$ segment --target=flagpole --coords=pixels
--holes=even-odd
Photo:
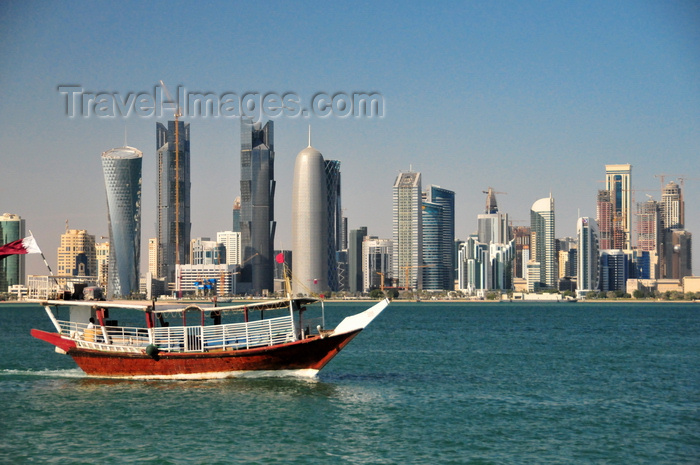
[[[41,256],[47,268],[57,287],[57,288],[61,288],[49,265],[44,255],[43,251],[40,251]],[[35,239],[31,230],[29,230],[29,234]]]

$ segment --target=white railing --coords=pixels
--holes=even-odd
[[[151,342],[162,351],[180,352],[187,351],[236,350],[275,345],[296,340],[295,329],[291,315],[244,323],[203,326],[167,327],[152,328],[153,338],[152,342],[147,328],[105,326],[108,338],[106,342],[100,325],[89,328],[88,324],[58,320],[61,330],[61,334],[75,340],[79,347],[100,350],[142,353]]]
[[[295,341],[294,328],[292,320],[290,315],[286,316],[244,323],[208,326],[202,327],[202,335],[204,343],[203,350],[221,349],[225,350],[248,349],[256,347],[268,346]]]
[[[150,342],[147,328],[110,326],[105,327],[110,343],[106,343],[101,327],[93,325],[92,327],[85,323],[61,320],[57,320],[61,329],[61,335],[66,336],[77,341],[79,347],[103,350],[118,351],[124,348],[128,349],[132,348],[136,348],[136,352],[140,351],[138,348],[146,347]]]

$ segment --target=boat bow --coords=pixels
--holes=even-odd
[[[331,334],[332,335],[340,335],[364,329],[372,321],[388,306],[390,301],[387,299],[384,300],[376,304],[363,312],[347,317],[341,321]]]

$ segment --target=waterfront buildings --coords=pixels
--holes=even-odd
[[[226,263],[226,250],[223,244],[217,241],[213,241],[207,237],[191,239],[189,251],[192,265],[216,265]]]
[[[292,194],[292,248],[294,260],[293,265],[294,271],[292,286],[294,295],[316,295],[329,291],[328,276],[329,247],[328,228],[328,197],[325,164],[322,154],[310,145],[309,140],[309,146],[297,154],[295,163]]]
[[[423,227],[421,177],[419,172],[408,171],[399,173],[393,187],[393,221],[392,225],[394,246],[393,269],[393,275],[398,281],[397,285],[406,289],[422,289],[423,247]]]
[[[274,199],[275,191],[274,168],[275,155],[274,144],[274,124],[271,120],[263,126],[260,122],[254,123],[251,119],[241,118],[241,145],[240,160],[241,166],[240,203],[241,260],[242,270],[241,279],[243,287],[247,292],[258,295],[274,290],[274,259],[273,254],[276,223],[274,219]]]
[[[516,243],[512,236],[507,214],[499,212],[494,190],[490,187],[487,193],[486,206],[483,214],[479,214],[477,218],[477,233],[472,235],[462,246],[460,250],[460,264],[458,284],[460,289],[470,294],[476,294],[483,297],[486,290],[510,290],[513,286],[513,271],[512,267],[516,254]]]
[[[556,266],[554,200],[551,194],[548,198],[539,199],[532,205],[530,214],[531,228],[531,251],[530,260],[538,264],[539,276],[535,276],[535,265],[528,267],[528,288],[534,290],[545,288],[551,289],[556,286],[557,271]]]
[[[490,288],[490,261],[488,258],[488,245],[480,242],[477,234],[472,234],[462,244],[459,251],[459,263],[457,285],[458,289],[471,295],[480,293],[478,291]]]
[[[180,284],[180,290],[184,293],[207,296],[210,295],[227,295],[236,293],[235,266],[226,264],[202,264],[198,265],[189,264],[177,266],[176,281]]]
[[[25,284],[25,255],[9,255],[0,261],[0,293],[8,292],[8,288],[16,285]],[[0,214],[0,245],[6,244],[26,237],[25,230],[25,220],[18,215],[9,213]]]
[[[175,265],[189,263],[188,251],[191,232],[190,216],[191,212],[190,197],[191,186],[190,177],[190,126],[181,121],[176,125],[174,121],[168,121],[168,127],[156,122],[156,141],[158,170],[157,185],[158,194],[157,209],[158,276],[163,278],[171,285],[175,284]]]
[[[102,153],[102,163],[105,182],[107,201],[109,237],[109,251],[107,297],[124,296],[139,292],[141,232],[141,195],[142,173],[142,152],[132,147],[120,147]],[[95,269],[91,274],[98,274]]]

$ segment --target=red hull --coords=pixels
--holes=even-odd
[[[156,358],[143,354],[114,353],[77,348],[71,341],[67,341],[56,334],[36,330],[32,330],[32,335],[55,345],[65,350],[86,374],[97,377],[161,379],[173,378],[192,379],[233,377],[252,372],[277,372],[307,370],[313,375],[322,368],[362,330],[358,329],[349,333],[323,338],[317,336],[286,344],[245,350],[186,353],[174,353],[162,352]]]

